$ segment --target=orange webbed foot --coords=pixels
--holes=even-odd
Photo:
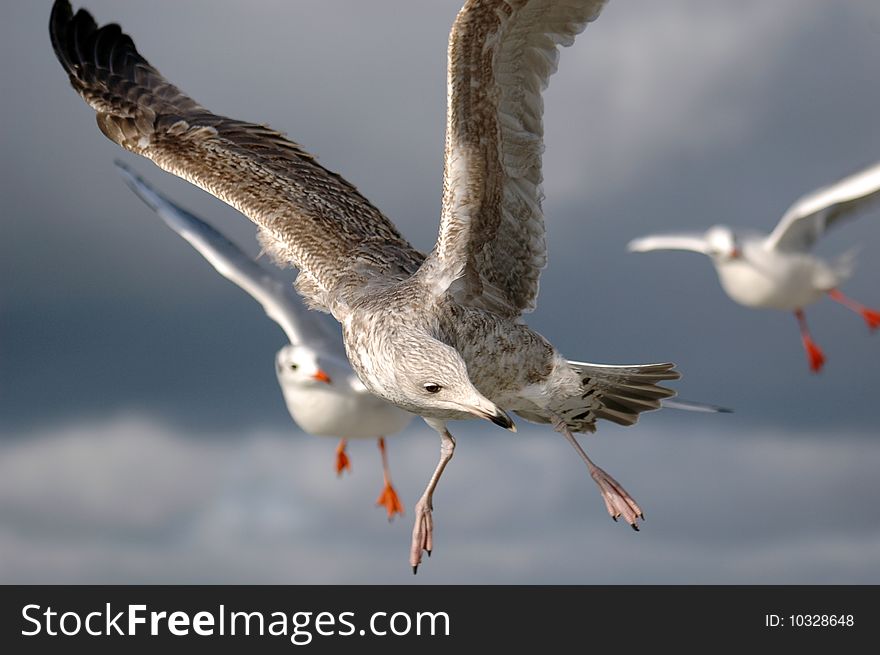
[[[869,329],[873,332],[880,328],[880,312],[867,308],[862,308],[861,313]]]
[[[337,475],[340,477],[345,470],[351,471],[351,464],[346,452],[346,441],[342,440],[337,447],[336,452],[336,460],[335,467]]]
[[[794,312],[800,327],[802,343],[807,354],[810,368],[813,373],[819,373],[825,362],[825,357],[823,353],[813,340],[808,329],[804,313],[800,308]],[[837,301],[839,292],[830,292],[830,296]]]
[[[811,371],[818,374],[823,368],[825,361],[825,357],[822,351],[812,340],[804,339],[804,347],[807,353],[808,358]]]
[[[833,289],[827,293],[830,298],[851,310],[858,313],[862,316],[870,330],[874,331],[880,328],[880,311],[874,310],[867,307],[846,296],[837,289]]]
[[[387,481],[376,502],[376,506],[383,506],[387,512],[389,522],[393,519],[396,514],[404,515],[404,507],[391,483]]]

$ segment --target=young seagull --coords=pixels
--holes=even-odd
[[[113,24],[100,28],[83,9],[74,16],[67,0],[56,0],[49,23],[53,47],[75,90],[96,110],[98,126],[109,139],[210,192],[239,210],[260,227],[264,246],[299,270],[296,287],[312,306],[328,311],[342,324],[346,350],[355,371],[370,391],[406,410],[421,415],[441,436],[441,458],[415,510],[410,561],[414,571],[433,544],[432,495],[456,444],[446,425],[452,419],[483,418],[514,432],[509,410],[528,420],[553,425],[579,453],[600,491],[608,513],[636,528],[643,511],[618,482],[590,460],[572,433],[594,431],[598,418],[632,426],[642,411],[657,409],[674,392],[656,383],[680,377],[671,364],[609,366],[569,361],[520,318],[535,307],[540,273],[547,260],[542,209],[543,91],[556,68],[560,46],[568,45],[601,11],[603,0],[468,0],[456,18],[449,40],[447,133],[439,238],[426,258],[402,237],[393,224],[342,177],[323,168],[302,148],[271,128],[213,114],[170,83],[138,53],[131,39]]]
[[[768,308],[794,312],[799,324],[803,344],[812,372],[819,372],[825,361],[824,354],[812,339],[806,324],[803,309],[825,296],[860,314],[872,331],[880,327],[880,312],[866,307],[845,296],[837,287],[852,273],[853,253],[844,254],[831,264],[810,253],[815,242],[828,229],[880,197],[880,162],[834,184],[805,195],[791,206],[770,234],[737,234],[725,226],[714,226],[704,233],[693,233],[646,236],[629,242],[628,251],[643,252],[658,250],[688,250],[708,255],[714,265],[723,289],[732,300],[747,307]]]
[[[412,415],[370,394],[351,369],[339,338],[329,332],[316,315],[307,309],[289,284],[250,258],[216,229],[156,191],[121,162],[116,162],[125,182],[167,225],[184,239],[223,276],[243,289],[262,305],[267,314],[282,328],[290,342],[276,354],[276,373],[290,416],[308,434],[341,438],[336,453],[336,474],[351,467],[346,451],[347,440],[353,438],[377,438],[383,465],[384,487],[376,503],[386,509],[390,521],[396,514],[403,514],[403,506],[391,482],[384,437],[400,432],[411,421]]]

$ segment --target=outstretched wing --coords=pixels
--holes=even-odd
[[[262,305],[267,315],[281,327],[292,344],[309,346],[325,350],[335,345],[334,351],[342,353],[341,345],[320,322],[316,314],[308,310],[297,296],[290,285],[246,255],[242,250],[209,224],[171,201],[154,189],[124,164],[116,162],[126,183],[167,225],[184,239],[197,251],[224,277],[244,290]]]
[[[138,53],[132,40],[114,23],[99,29],[89,13],[81,9],[74,16],[68,0],[56,0],[49,22],[52,45],[75,90],[96,110],[99,128],[110,139],[132,152],[148,157],[165,170],[186,179],[238,209],[261,228],[261,240],[300,271],[297,286],[313,305],[327,310],[362,291],[364,285],[408,277],[417,269],[423,258],[401,236],[391,222],[344,179],[320,166],[308,152],[273,129],[213,114],[170,83]]]
[[[627,245],[627,251],[632,252],[645,252],[659,250],[682,250],[708,254],[708,247],[703,233],[679,233],[677,234],[664,234],[650,235],[632,240]]]
[[[791,251],[805,251],[811,248],[817,239],[828,229],[843,219],[854,215],[857,210],[880,198],[880,161],[872,166],[843,179],[836,183],[810,193],[801,198],[788,209],[765,243],[769,248]]]
[[[541,94],[556,69],[560,46],[567,46],[600,12],[605,0],[468,0],[458,15],[450,35],[448,58],[448,99],[442,217],[438,241],[423,269],[438,293],[449,290],[458,301],[514,317],[535,307],[540,272],[547,260],[542,199],[543,102]]]

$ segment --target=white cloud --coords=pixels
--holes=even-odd
[[[567,444],[547,429],[526,427],[514,437],[481,425],[456,426],[460,445],[435,498],[436,551],[414,580],[406,564],[411,517],[388,524],[374,503],[382,478],[374,443],[353,443],[354,475],[338,481],[332,473],[333,441],[259,430],[247,436],[178,435],[174,429],[144,418],[123,418],[44,431],[0,445],[0,582],[100,582],[403,583],[412,582],[579,583],[741,583],[879,582],[880,562],[876,471],[880,465],[880,447],[865,435],[786,435],[773,429],[746,435],[728,427],[719,433],[717,417],[672,425],[649,418],[635,430],[606,430],[584,443],[594,458],[623,482],[645,507],[648,519],[640,534],[609,521],[590,480]],[[408,509],[412,507],[436,461],[437,442],[426,428],[417,428],[389,443],[395,481]]]

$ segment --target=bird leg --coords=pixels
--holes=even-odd
[[[825,357],[823,353],[813,340],[807,327],[805,316],[802,309],[795,310],[795,315],[799,323],[802,341],[805,350],[807,354],[811,371],[817,373],[821,370],[825,362]]]
[[[351,470],[351,464],[346,452],[347,443],[347,439],[341,439],[336,449],[336,472],[338,476],[341,476],[344,470]]]
[[[432,539],[433,524],[432,517],[432,497],[437,484],[447,464],[453,456],[455,445],[455,440],[445,427],[445,422],[436,425],[432,422],[428,423],[440,433],[441,441],[441,450],[439,462],[422,496],[419,500],[414,509],[415,518],[411,544],[410,563],[415,574],[421,561],[423,550],[430,556],[433,548]]]
[[[573,446],[587,465],[590,475],[599,487],[601,495],[607,510],[613,520],[617,521],[618,517],[623,517],[631,526],[634,530],[638,531],[637,519],[644,520],[644,513],[634,500],[616,480],[592,462],[575,438],[562,418],[552,414],[554,429],[565,437]]]
[[[827,293],[831,299],[853,311],[859,313],[863,318],[871,331],[877,330],[880,326],[880,312],[869,308],[847,297],[837,289],[833,289]]]
[[[404,508],[391,482],[384,437],[378,438],[378,446],[381,453],[383,468],[384,487],[376,502],[377,506],[384,506],[388,514],[388,520],[391,521],[396,514],[404,515]]]

